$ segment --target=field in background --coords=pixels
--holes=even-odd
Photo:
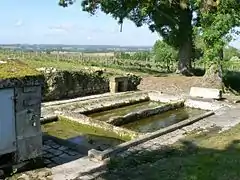
[[[77,52],[69,53],[70,52],[63,53],[59,53],[53,52],[49,54],[47,53],[34,52],[8,51],[0,51],[0,58],[3,59],[5,58],[20,59],[28,62],[32,61],[31,65],[32,64],[36,63],[38,67],[41,66],[45,66],[49,67],[50,66],[54,67],[63,68],[66,66],[67,69],[71,68],[76,69],[80,69],[81,66],[93,66],[104,67],[108,68],[121,69],[127,71],[131,71],[147,73],[153,74],[158,73],[168,73],[175,72],[177,67],[177,63],[172,61],[168,62],[160,62],[153,59],[145,60],[119,59],[115,56],[114,52],[110,52],[104,53],[100,52],[92,53],[75,53]],[[240,61],[224,61],[223,66],[224,70],[235,71],[240,71]],[[200,68],[204,69],[206,66],[203,62],[199,61],[193,63],[193,68]],[[77,66],[79,67],[73,67],[72,65]],[[129,53],[133,54],[134,52]]]
[[[100,56],[101,57],[114,57],[115,53],[114,55],[114,52],[97,52],[93,53],[83,52],[84,53],[78,52],[59,52],[61,53],[57,52],[52,52],[49,54],[55,55],[62,54],[70,56],[69,55],[80,57],[78,56],[85,56],[96,57]],[[40,54],[39,51],[38,53]]]

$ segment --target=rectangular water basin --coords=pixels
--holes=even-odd
[[[88,116],[95,120],[106,121],[107,121],[112,117],[123,116],[129,113],[133,113],[144,109],[157,107],[163,104],[164,103],[153,101],[146,101],[148,102],[143,102],[131,105],[129,105],[122,107],[109,110],[96,113],[88,114],[86,115]]]
[[[208,111],[193,108],[181,107],[183,108],[173,109],[175,110],[170,110],[166,112],[148,117],[146,118],[140,119],[137,121],[132,122],[121,126],[122,127],[135,131],[143,133],[150,133],[155,131],[169,126],[184,120],[197,116],[206,112]]]
[[[115,146],[124,142],[124,140],[119,137],[115,134],[110,131],[105,131],[101,129],[92,127],[90,126],[80,124],[72,121],[62,120],[52,122],[48,123],[42,125],[42,131],[54,137],[68,141],[77,145],[83,146],[86,151],[87,151],[91,149],[104,150]]]

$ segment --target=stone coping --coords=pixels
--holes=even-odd
[[[211,112],[207,112],[201,115],[196,116],[180,122],[167,127],[146,135],[144,135],[134,140],[129,141],[121,144],[113,148],[109,148],[109,149],[103,151],[99,151],[94,149],[92,149],[88,151],[88,155],[90,158],[94,158],[101,161],[107,158],[110,158],[111,156],[121,152],[129,148],[130,147],[135,146],[139,144],[155,138],[168,133],[172,132],[185,126],[187,126],[196,122],[204,118],[205,118],[215,114],[214,113],[213,111],[209,111]]]
[[[106,93],[95,95],[93,95],[81,97],[70,99],[65,100],[51,101],[42,103],[42,107],[47,107],[61,105],[69,103],[73,103],[85,101],[89,100],[93,100],[102,99],[103,97],[103,101],[106,98],[116,97],[120,97],[133,94],[133,95],[138,94],[148,94],[148,91],[129,91],[125,92],[121,92],[113,94],[109,92],[110,93]]]
[[[89,113],[93,113],[101,111],[107,110],[124,106],[134,104],[141,102],[148,101],[149,99],[147,93],[141,92],[138,92],[134,93],[127,93],[122,95],[114,96],[108,96],[97,98],[90,99],[62,104],[44,107],[42,109],[43,111],[48,112],[59,113],[57,112],[67,111],[71,112],[84,114]]]
[[[114,99],[115,97],[118,98],[123,97],[131,95],[135,96],[142,95],[147,95],[151,101],[157,101],[165,103],[167,103],[175,101],[182,101],[195,100],[200,102],[204,102],[208,101],[209,103],[220,104],[224,104],[224,102],[218,101],[214,101],[203,99],[196,99],[189,97],[176,96],[163,93],[156,91],[151,90],[149,91],[131,91],[118,93],[114,94],[110,93],[107,93],[96,95],[81,97],[72,99],[55,101],[48,102],[42,103],[42,107],[51,107],[68,104],[69,103],[81,103],[89,101],[93,102],[96,100],[108,100],[108,98],[113,101],[116,99]]]

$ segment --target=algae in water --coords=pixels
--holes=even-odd
[[[137,121],[126,124],[122,126],[122,127],[135,131],[139,132],[144,133],[154,132],[155,131],[169,126],[179,122],[203,113],[207,111],[205,111],[200,109],[191,108],[187,108],[183,107],[185,108],[180,108],[172,110],[159,114],[149,117],[141,119]]]
[[[117,108],[110,110],[100,112],[96,113],[90,114],[88,116],[96,120],[107,121],[112,117],[117,116],[123,116],[129,113],[135,112],[140,110],[148,108],[153,108],[161,105],[164,103],[149,101],[145,102],[139,103],[132,105],[128,105],[123,107]]]
[[[48,134],[62,139],[69,140],[78,144],[81,144],[87,147],[89,147],[89,149],[93,148],[101,150],[107,149],[107,148],[115,146],[124,142],[127,139],[123,139],[115,134],[110,132],[111,131],[105,131],[99,128],[95,128],[90,126],[84,125],[74,122],[66,120],[57,120],[59,121],[49,123],[42,125],[42,130]]]

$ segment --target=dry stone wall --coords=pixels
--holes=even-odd
[[[37,70],[39,70],[43,73],[44,77],[44,81],[43,94],[43,101],[47,101],[63,99],[70,98],[79,97],[89,95],[99,94],[109,92],[109,76],[98,70],[93,72],[75,71],[59,71],[53,68],[41,68]],[[137,90],[137,86],[140,84],[141,78],[138,76],[131,74],[127,74],[128,80],[128,86],[127,90],[130,91]]]

